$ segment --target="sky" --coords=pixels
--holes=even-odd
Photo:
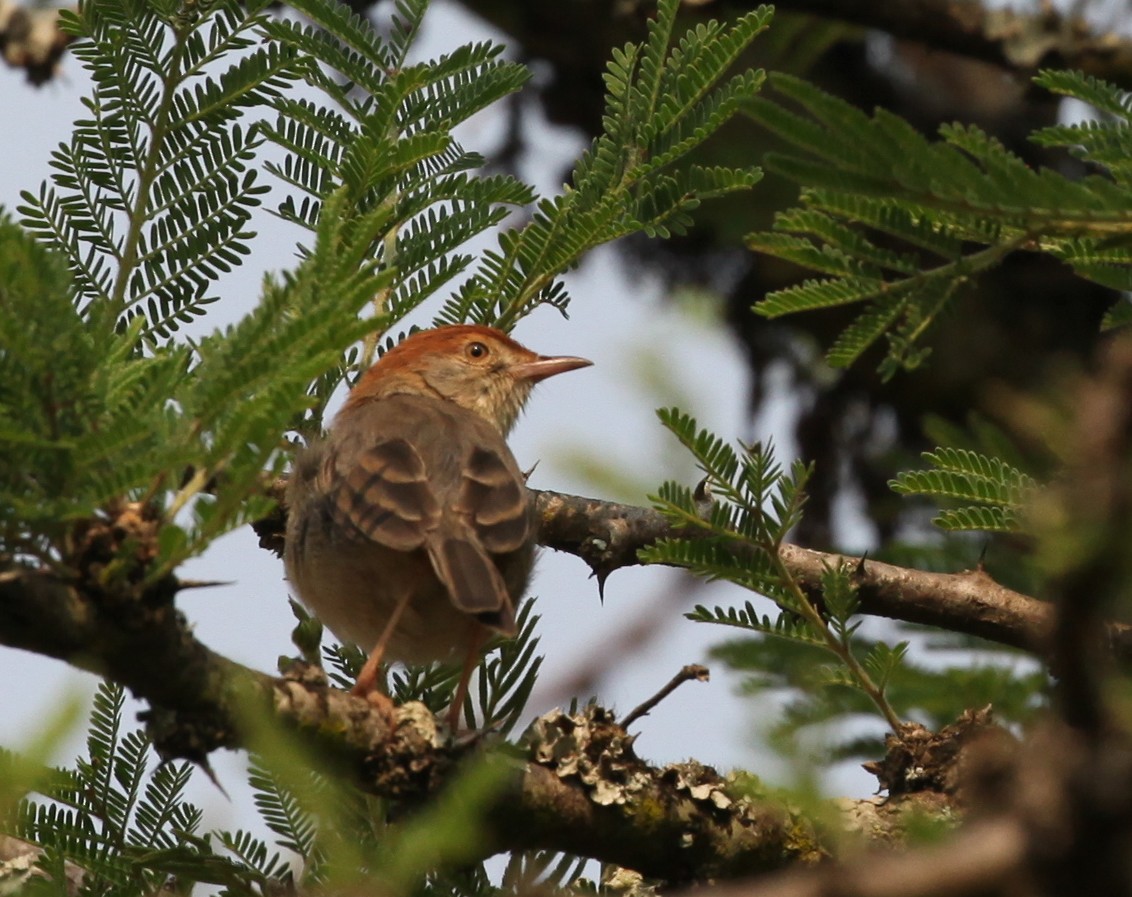
[[[595,366],[540,384],[510,442],[523,470],[539,461],[531,486],[641,504],[667,478],[693,485],[698,478],[687,456],[657,421],[654,409],[674,403],[722,436],[746,441],[773,438],[784,464],[792,460],[792,406],[781,378],[771,371],[768,403],[756,421],[748,412],[749,372],[738,345],[720,321],[710,298],[666,295],[657,280],[607,247],[564,278],[573,297],[569,321],[550,308],[540,309],[516,328],[515,337],[539,353],[583,355]],[[693,757],[724,770],[741,766],[773,781],[789,772],[758,746],[759,721],[772,715],[774,696],[740,697],[738,678],[710,660],[710,648],[731,633],[682,619],[694,604],[741,604],[751,596],[732,586],[699,584],[677,570],[632,568],[616,572],[606,582],[604,604],[582,560],[544,550],[530,591],[537,596],[545,671],[528,713],[531,717],[565,701],[563,689],[580,670],[602,669],[594,688],[602,703],[624,713],[660,689],[686,663],[704,663],[713,669],[710,683],[687,683],[636,726],[638,754],[658,764]],[[203,642],[238,662],[273,673],[278,656],[295,653],[289,639],[293,624],[281,561],[259,548],[250,529],[224,536],[206,555],[180,571],[185,578],[231,581],[230,585],[180,594],[178,604]],[[75,58],[66,57],[61,76],[39,90],[25,85],[17,72],[0,69],[0,109],[11,126],[0,132],[0,206],[13,211],[21,189],[34,190],[48,173],[48,156],[83,110],[78,101],[89,85]],[[93,678],[55,661],[0,647],[0,675],[21,687],[6,689],[0,719],[0,745],[16,749],[60,700],[93,690]],[[261,273],[294,264],[294,237],[265,215],[248,266],[224,282],[222,303],[204,324],[215,328],[241,315],[256,300]],[[538,120],[537,104],[530,103],[524,126],[528,149],[520,174],[545,194],[559,190],[564,171],[582,147],[580,136]],[[241,757],[227,754],[214,763],[231,802],[199,776],[193,797],[206,807],[210,826],[255,826],[241,793]],[[438,1],[430,12],[420,53],[431,57],[469,40],[501,39],[456,6]],[[459,136],[466,147],[489,153],[504,125],[491,110],[467,124]],[[842,767],[825,784],[830,793],[861,796],[873,791],[873,780],[853,767]],[[618,487],[587,473],[594,462],[618,472]],[[69,762],[79,745],[61,745],[55,762]],[[435,305],[407,322],[426,325]]]

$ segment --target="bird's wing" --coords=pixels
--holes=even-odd
[[[365,537],[395,550],[408,551],[421,547],[441,519],[441,507],[429,483],[425,465],[415,448],[406,439],[392,438],[353,453],[348,464],[339,464],[337,454],[330,454],[325,472],[332,500],[331,511],[336,523]]]
[[[485,624],[509,634],[515,627],[512,603],[504,578],[493,555],[503,555],[523,549],[532,526],[526,489],[521,474],[500,435],[474,415],[445,403],[430,408],[432,418],[422,417],[419,397],[409,409],[396,396],[358,409],[368,419],[358,438],[339,445],[324,462],[323,473],[335,521],[361,537],[402,552],[423,548],[455,606]],[[433,424],[432,439],[421,439],[422,420]],[[462,442],[471,445],[463,457],[452,450]],[[454,438],[450,429],[458,424],[464,431],[463,440]]]
[[[513,460],[509,465],[497,450],[478,444],[472,450],[463,468],[456,510],[469,521],[486,550],[495,554],[502,554],[518,550],[527,540],[532,525],[528,495]]]
[[[509,464],[497,450],[480,442],[473,446],[460,468],[460,482],[452,509],[454,515],[446,514],[440,528],[429,541],[428,552],[438,576],[445,583],[455,606],[468,613],[477,615],[481,622],[508,633],[514,632],[514,619],[510,595],[496,562],[489,556],[518,551],[524,544],[531,526],[526,491],[513,461]]]

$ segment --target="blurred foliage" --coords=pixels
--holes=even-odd
[[[958,293],[1014,252],[1043,253],[1069,265],[1083,279],[1126,291],[1132,259],[1127,153],[1132,102],[1124,92],[1078,73],[1043,72],[1037,86],[1091,104],[1100,118],[1037,130],[1031,138],[1041,146],[1066,148],[1089,166],[1084,178],[1032,167],[976,126],[945,127],[935,142],[881,108],[870,117],[800,78],[773,75],[774,98],[760,97],[749,106],[752,116],[792,146],[792,152],[767,155],[767,166],[802,186],[799,206],[777,214],[773,230],[749,236],[750,248],[817,272],[817,278],[771,293],[754,307],[760,315],[813,314],[837,307],[862,304],[865,309],[845,325],[826,357],[832,367],[856,366],[880,340],[888,344],[878,370],[885,379],[913,369],[929,358],[921,339]],[[850,737],[853,718],[879,711],[891,731],[894,719],[914,720],[936,730],[970,708],[991,704],[1002,721],[1022,725],[1047,701],[1049,675],[1011,649],[973,639],[909,630],[892,643],[861,635],[850,570],[827,570],[819,596],[805,597],[787,568],[776,560],[775,548],[801,518],[803,478],[783,478],[766,447],[745,445],[738,454],[676,412],[663,417],[696,459],[712,502],[697,502],[690,489],[666,483],[655,504],[690,534],[641,553],[646,560],[678,564],[710,578],[724,578],[771,600],[778,614],[760,614],[752,601],[730,607],[698,608],[688,617],[757,634],[721,645],[716,656],[747,675],[747,689],[784,692],[783,713],[766,731],[781,750],[806,733],[822,732],[827,762],[881,752],[880,733]],[[1050,515],[1050,495],[1070,463],[1069,408],[1044,407],[1039,397],[1003,389],[996,393],[1000,412],[1016,426],[1003,428],[973,414],[966,428],[937,417],[928,428],[946,442],[923,454],[926,469],[900,471],[889,483],[893,491],[935,511],[932,523],[952,536],[922,536],[914,543],[884,540],[877,553],[923,570],[954,570],[958,559],[980,565],[988,552],[1007,580],[1038,593],[1049,590],[1049,565],[1035,563],[1070,535]],[[1101,326],[1111,331],[1131,320],[1125,298],[1117,299]],[[770,479],[742,489],[756,471]],[[909,659],[912,645],[920,645],[918,662]]]
[[[1125,93],[1085,75],[1050,71],[1034,79],[1039,87],[1088,103],[1106,116],[1104,120],[1043,128],[1031,136],[1041,146],[1069,148],[1096,173],[1074,179],[1049,168],[1033,168],[978,126],[944,125],[937,142],[928,139],[902,119],[879,108],[872,117],[801,79],[779,74],[770,80],[781,99],[758,98],[748,107],[751,115],[791,145],[793,152],[768,154],[767,165],[804,187],[800,206],[776,214],[774,230],[749,236],[751,249],[791,261],[823,277],[771,293],[755,309],[768,317],[860,303],[865,309],[840,335],[826,356],[835,368],[853,364],[880,338],[889,344],[880,371],[886,377],[917,366],[927,357],[920,339],[965,284],[1016,251],[1041,251],[1071,266],[1079,276],[1122,291],[1132,287],[1132,253],[1126,247],[1129,170],[1123,154],[1132,149],[1127,129],[1132,113]],[[1107,328],[1132,320],[1128,301],[1118,300],[1104,321]]]

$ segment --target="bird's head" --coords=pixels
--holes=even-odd
[[[388,352],[364,374],[352,392],[346,407],[397,394],[425,394],[451,401],[486,418],[505,435],[510,431],[536,383],[551,376],[590,365],[591,361],[575,356],[541,356],[526,348],[499,330],[481,325],[453,325],[414,333]]]

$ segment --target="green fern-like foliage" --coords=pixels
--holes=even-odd
[[[1044,673],[1018,670],[1001,656],[988,654],[984,664],[913,663],[908,657],[911,637],[923,641],[919,632],[892,642],[862,632],[853,567],[826,567],[817,587],[803,588],[779,555],[782,544],[803,511],[807,468],[799,462],[788,474],[774,461],[772,451],[763,445],[732,447],[676,410],[661,411],[661,420],[694,456],[704,478],[697,490],[667,482],[653,499],[679,533],[640,552],[642,561],[681,566],[704,578],[730,582],[773,601],[778,612],[761,612],[752,599],[716,607],[697,606],[688,619],[723,627],[736,635],[713,651],[716,657],[745,676],[746,687],[752,691],[784,688],[789,696],[780,715],[767,726],[767,736],[789,754],[798,751],[798,734],[820,728],[828,743],[816,763],[883,754],[880,726],[862,736],[840,736],[835,725],[878,712],[889,732],[907,718],[937,727],[950,722],[966,708],[993,703],[1005,720],[1028,720],[1046,683]],[[1036,481],[1001,460],[969,450],[942,449],[926,457],[938,466],[932,473],[957,496],[1012,515],[1027,499]],[[964,519],[958,515],[943,518],[949,523]],[[918,480],[908,473],[909,487]]]
[[[934,523],[946,531],[977,530],[993,532],[1018,532],[1021,528],[1018,514],[1032,496],[1038,485],[1033,478],[1000,459],[964,449],[942,448],[924,454],[923,458],[932,465],[930,469],[903,472],[890,482],[891,489],[902,495],[921,495],[952,502],[970,502],[960,507],[945,509],[934,518]]]
[[[1125,154],[1131,151],[1129,98],[1114,87],[1076,73],[1046,72],[1036,79],[1040,87],[1093,104],[1108,116],[1104,121],[1041,129],[1032,138],[1042,145],[1067,147],[1103,172],[1074,180],[1048,169],[1033,169],[975,126],[949,125],[941,128],[939,141],[927,139],[903,120],[881,109],[871,116],[799,79],[777,74],[770,80],[780,99],[757,98],[748,107],[754,118],[791,145],[791,152],[769,155],[766,165],[804,186],[800,206],[777,215],[772,231],[750,235],[750,247],[811,269],[821,277],[772,293],[754,307],[766,317],[858,304],[863,310],[828,351],[834,366],[849,366],[882,337],[889,343],[882,373],[916,366],[927,356],[920,339],[965,283],[1015,251],[1044,251],[1072,266],[1080,276],[1125,291],[1132,285],[1132,221],[1127,212],[1132,197]],[[1131,315],[1123,301],[1110,314],[1113,326]]]
[[[524,67],[502,60],[502,47],[486,43],[465,46],[434,62],[409,63],[407,59],[428,5],[421,0],[399,2],[389,38],[382,38],[369,23],[339,4],[305,0],[294,4],[312,24],[277,19],[265,25],[265,33],[284,46],[296,48],[309,63],[304,70],[305,81],[325,97],[325,105],[284,95],[274,103],[279,117],[266,129],[270,139],[288,152],[284,161],[267,166],[290,190],[277,211],[281,217],[315,231],[330,190],[343,183],[348,194],[349,213],[368,233],[367,253],[396,270],[395,281],[373,300],[377,329],[385,329],[466,270],[474,257],[458,250],[472,238],[501,222],[511,208],[531,203],[533,191],[510,177],[479,178],[474,172],[484,160],[455,142],[451,129],[523,86],[529,75]]]
[[[135,353],[139,328],[136,323],[120,330],[90,327],[71,301],[71,277],[62,258],[44,248],[14,224],[0,220],[0,557],[29,558],[52,565],[61,563],[67,534],[76,520],[149,481],[152,468],[147,461],[164,455],[176,423],[163,403],[186,369],[185,353],[171,352],[144,358]]]
[[[650,20],[648,37],[642,45],[630,44],[615,52],[605,75],[606,101],[602,132],[576,165],[568,189],[558,197],[541,201],[526,226],[503,234],[498,249],[485,254],[478,269],[440,313],[439,322],[456,322],[469,319],[508,329],[539,304],[548,303],[564,310],[569,298],[555,276],[575,264],[594,247],[636,232],[662,237],[685,231],[691,222],[690,212],[704,200],[751,187],[762,177],[759,168],[728,168],[679,165],[683,158],[713,134],[759,91],[765,74],[747,69],[725,80],[724,76],[757,35],[769,25],[772,8],[761,6],[728,24],[710,20],[671,44],[679,2],[660,0],[656,17]]]
[[[511,732],[520,720],[542,664],[542,657],[537,652],[539,641],[536,630],[540,617],[534,613],[535,600],[532,596],[520,606],[516,615],[517,634],[509,639],[498,639],[488,646],[485,659],[479,670],[476,686],[468,694],[464,708],[464,721],[470,728],[486,728],[505,734]],[[457,664],[434,663],[426,665],[412,665],[392,672],[389,692],[397,703],[413,700],[424,702],[435,715],[451,704],[461,671]],[[330,645],[326,650],[331,681],[340,688],[351,688],[365,660],[365,653],[355,646]],[[305,618],[307,612],[295,605],[295,612]]]
[[[816,646],[810,647],[780,638],[736,636],[713,649],[713,656],[742,675],[743,690],[753,694],[774,693],[780,712],[768,722],[766,737],[773,743],[794,751],[798,736],[821,732],[823,744],[815,760],[823,763],[876,758],[884,753],[882,728],[861,726],[860,722],[876,712],[870,699],[846,676],[844,666],[830,662],[828,653]],[[962,663],[953,660],[957,646],[947,643],[940,652],[923,643],[922,634],[907,633],[918,642],[913,650],[905,640],[892,645],[858,634],[857,645],[871,675],[884,682],[887,699],[901,719],[916,719],[934,731],[954,721],[965,710],[993,705],[996,718],[1007,724],[1026,724],[1040,708],[1049,683],[1045,673],[1002,651],[971,653],[988,645],[964,645]]]
[[[86,754],[69,767],[44,778],[40,792],[21,800],[11,817],[0,820],[3,830],[42,849],[37,865],[46,876],[29,878],[20,893],[59,894],[68,878],[82,880],[85,893],[145,896],[170,885],[199,882],[225,886],[225,894],[258,894],[272,882],[280,882],[287,865],[276,855],[260,857],[252,846],[243,844],[245,851],[260,860],[255,866],[215,851],[211,837],[200,834],[201,810],[185,800],[184,791],[193,769],[186,763],[157,764],[146,734],[139,730],[123,730],[124,692],[119,686],[103,683],[95,695],[87,737]]]
[[[24,444],[0,505],[14,509],[3,554],[65,563],[70,525],[77,519],[97,515],[114,502],[141,499],[164,511],[159,552],[148,578],[163,577],[223,533],[265,512],[265,504],[247,499],[259,477],[281,469],[280,435],[305,404],[309,383],[338,362],[344,347],[367,331],[356,313],[388,278],[365,253],[367,243],[344,208],[343,187],[335,188],[337,215],[319,227],[316,250],[298,272],[266,285],[263,301],[238,323],[201,340],[175,342],[175,327],[203,313],[222,273],[242,259],[249,235],[245,227],[260,191],[251,160],[263,137],[255,123],[242,129],[239,120],[247,106],[264,103],[297,77],[302,64],[293,48],[262,41],[263,4],[122,4],[90,2],[64,22],[76,38],[75,54],[94,75],[90,114],[55,154],[55,177],[36,194],[24,194],[23,225],[66,263],[70,281],[49,274],[59,265],[44,265],[41,284],[13,278],[12,299],[0,308],[1,327],[14,336],[0,363],[13,370],[2,431]],[[34,309],[30,303],[49,288],[52,297]]]
[[[0,311],[14,349],[0,360],[15,372],[0,436],[35,456],[8,472],[6,554],[65,562],[69,522],[105,512],[114,501],[141,500],[160,509],[160,547],[148,579],[166,576],[222,534],[266,513],[266,502],[254,499],[259,483],[282,472],[289,456],[281,435],[290,428],[317,435],[326,401],[344,377],[378,348],[375,338],[473,266],[465,244],[535,197],[511,177],[481,177],[475,170],[483,160],[454,141],[451,129],[523,85],[528,74],[489,43],[462,47],[436,61],[412,62],[409,55],[428,6],[423,0],[400,2],[387,36],[334,0],[302,0],[296,5],[308,23],[272,17],[263,3],[120,4],[93,0],[65,19],[79,58],[94,75],[88,115],[54,155],[55,176],[36,193],[24,193],[23,226],[42,244],[60,255],[70,277],[47,265],[40,285],[12,280],[21,297]],[[502,233],[499,252],[488,252],[438,316],[443,321],[474,319],[509,327],[541,301],[566,301],[555,277],[596,245],[636,231],[662,235],[686,227],[689,211],[706,198],[752,185],[758,171],[703,170],[680,162],[759,89],[761,73],[725,74],[770,18],[762,8],[727,26],[709,22],[672,45],[676,0],[665,0],[644,44],[625,48],[611,68],[608,128],[578,165],[572,188],[559,198],[541,200],[527,226]],[[259,304],[235,324],[199,339],[182,339],[177,329],[203,315],[222,294],[222,276],[246,259],[256,212],[268,187],[256,173],[262,166],[286,192],[275,213],[307,232],[296,271],[266,279]],[[52,351],[35,351],[49,341],[33,327],[19,334],[31,307],[42,322],[51,303],[35,304],[44,289],[53,291]],[[290,88],[302,82],[315,99],[297,97]]]
[[[265,2],[167,5],[88,0],[76,12],[62,11],[61,27],[77,39],[72,51],[91,72],[96,91],[85,102],[91,118],[76,123],[71,140],[53,153],[54,182],[24,196],[24,224],[44,242],[66,254],[73,274],[78,307],[88,316],[113,320],[143,315],[142,334],[151,341],[164,339],[218,298],[211,292],[219,274],[240,263],[249,250],[245,228],[263,190],[250,163],[263,137],[257,127],[240,123],[248,109],[282,90],[297,77],[296,54],[288,47],[271,43],[258,46]]]
[[[695,420],[673,409],[660,412],[661,420],[692,454],[705,477],[696,491],[667,482],[652,500],[681,533],[640,551],[641,561],[681,566],[708,580],[726,580],[772,600],[780,610],[776,616],[760,615],[749,601],[742,607],[714,608],[697,607],[688,619],[736,628],[825,654],[838,684],[858,691],[894,727],[901,722],[886,697],[887,684],[899,668],[905,647],[877,646],[863,654],[856,635],[858,627],[856,592],[849,569],[827,568],[821,584],[820,604],[807,594],[781,559],[779,550],[789,531],[799,522],[804,502],[804,487],[809,470],[797,461],[788,476],[774,460],[772,449],[755,444],[737,451],[709,431],[697,428]]]
[[[692,454],[705,477],[697,491],[674,482],[665,483],[652,500],[674,525],[687,529],[696,537],[663,540],[641,551],[641,559],[648,563],[662,563],[683,566],[710,580],[719,579],[729,580],[766,595],[785,606],[793,605],[794,594],[780,582],[776,550],[800,517],[808,469],[798,461],[788,478],[774,459],[772,449],[757,445],[743,448],[741,453],[709,431],[699,429],[694,419],[674,409],[663,409],[657,413],[663,423]]]

